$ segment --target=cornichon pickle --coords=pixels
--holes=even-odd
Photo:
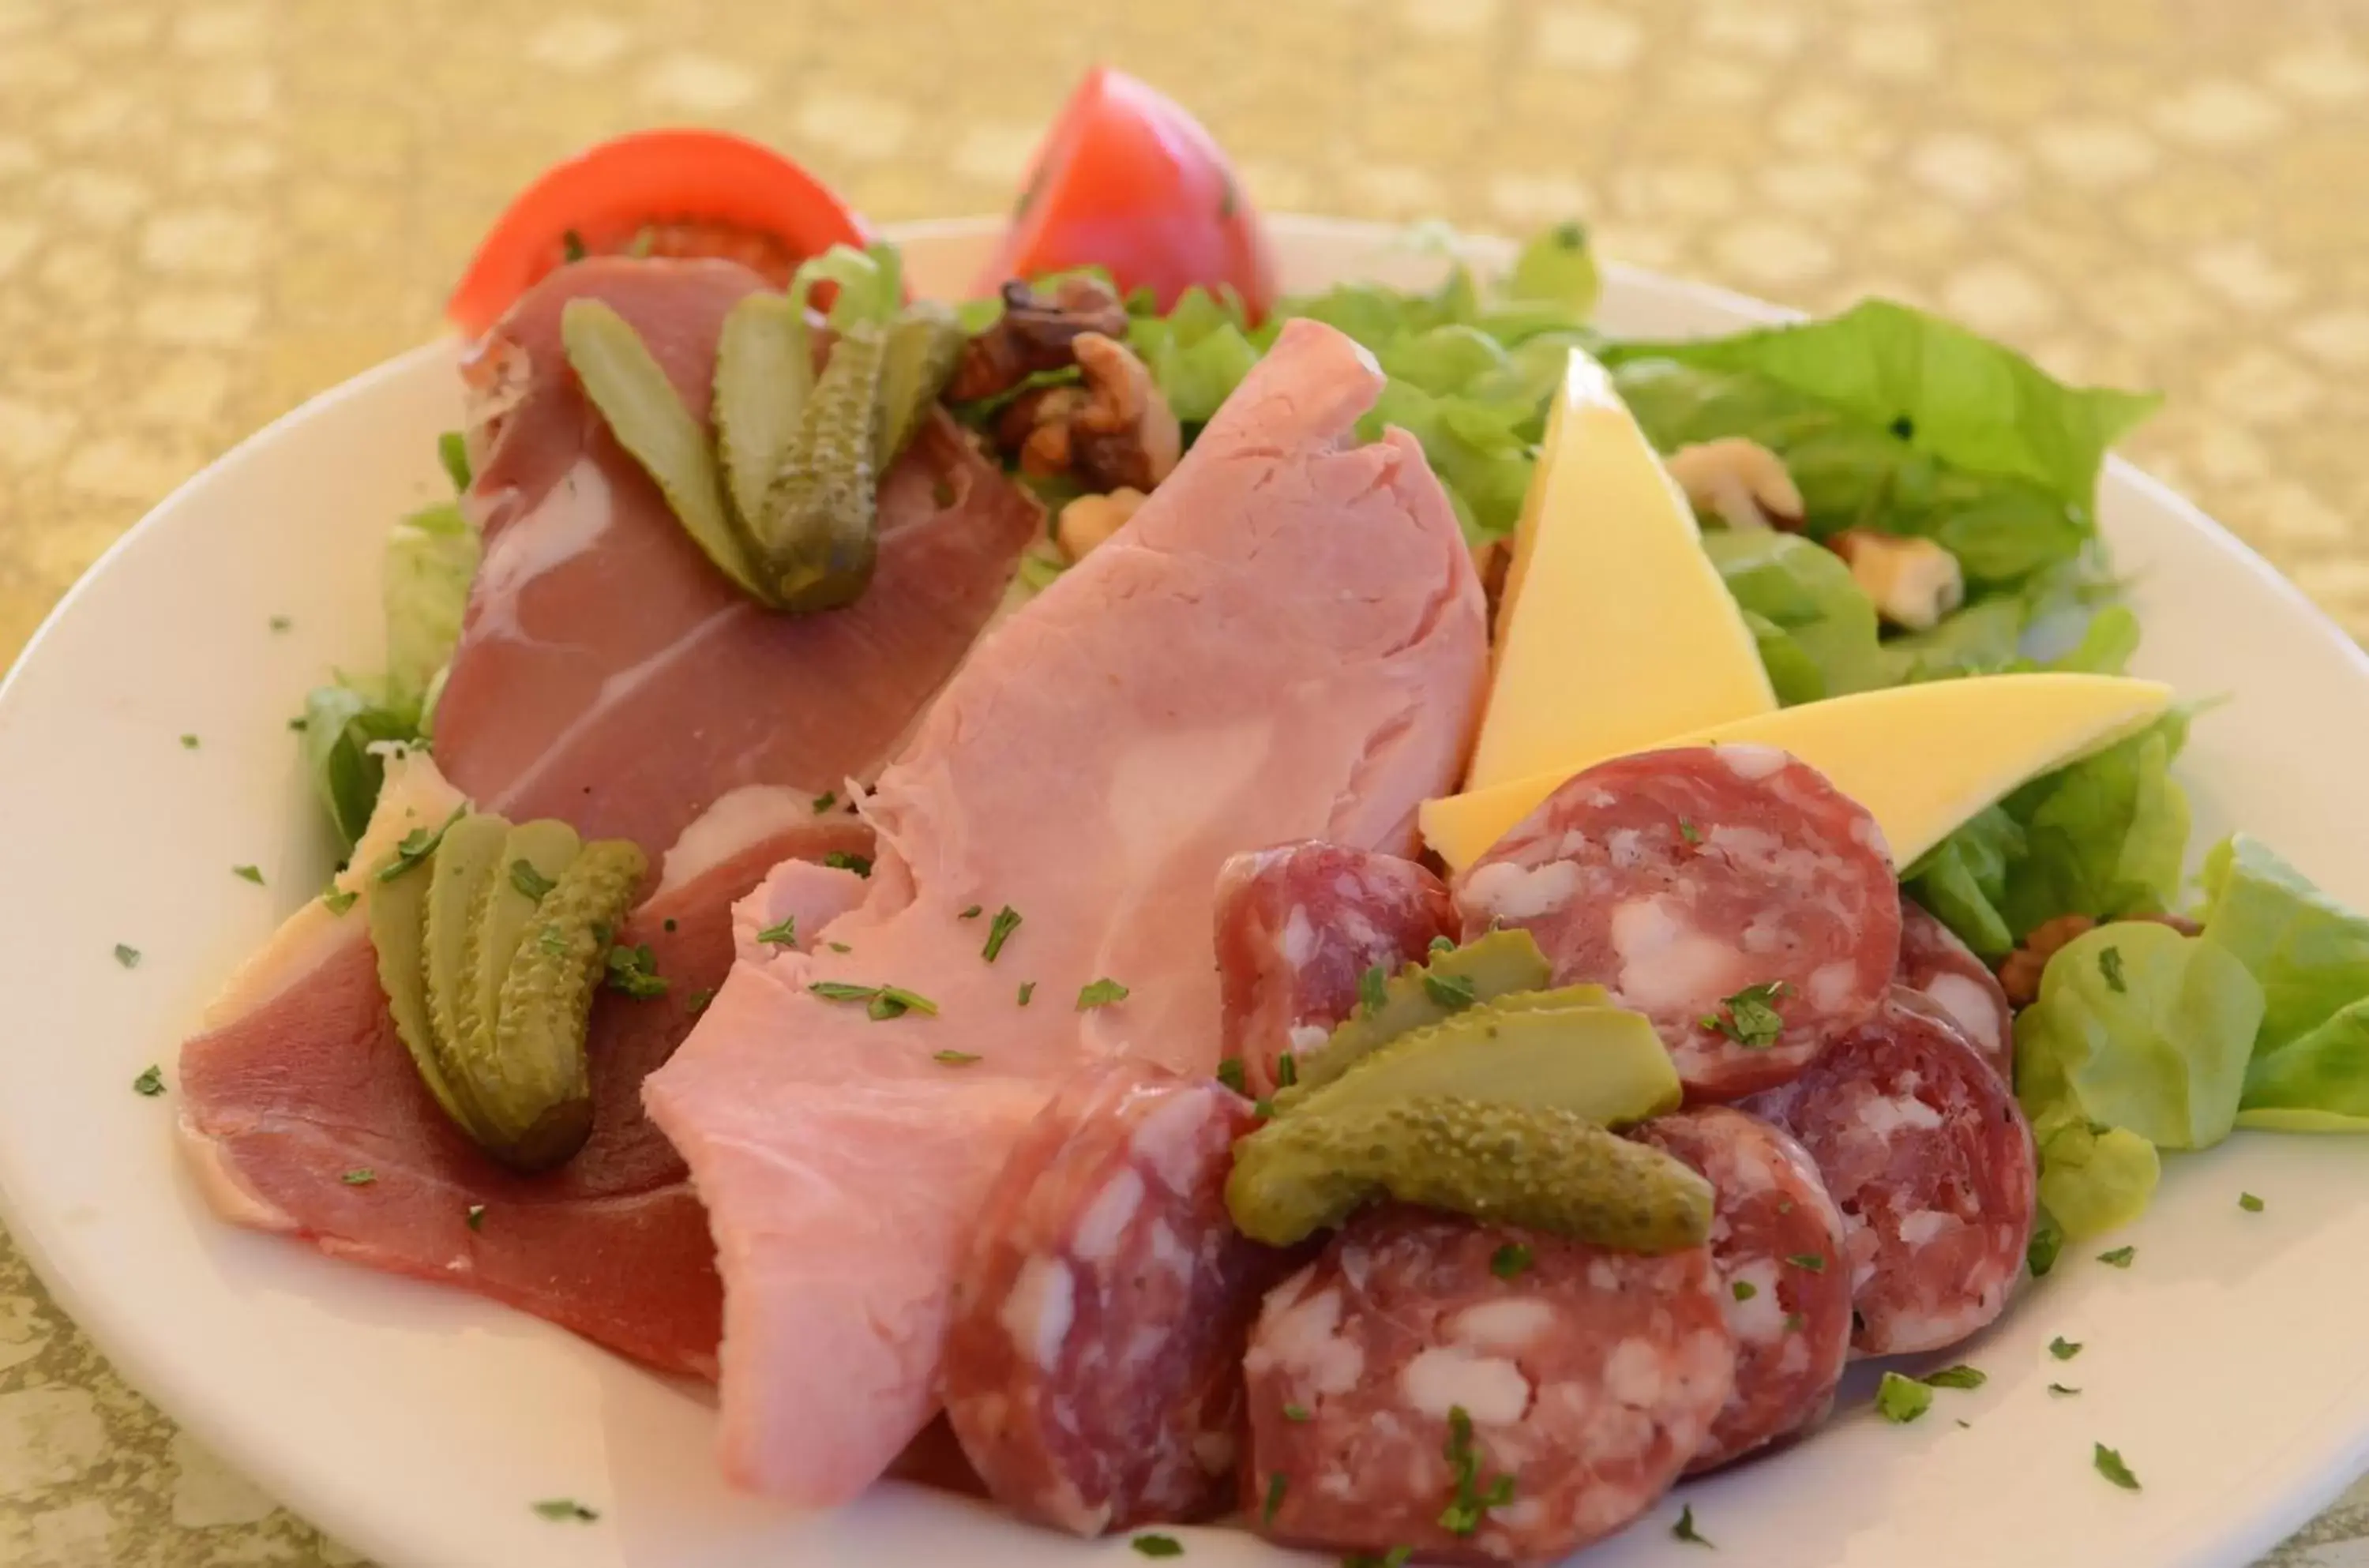
[[[429,881],[427,871],[415,867],[389,880],[372,876],[367,881],[368,920],[380,983],[399,1036],[427,1087],[448,1116],[466,1131],[471,1120],[449,1082],[437,1046],[426,994],[423,959],[425,914]]]
[[[528,924],[503,979],[489,1055],[472,1055],[464,1065],[489,1136],[487,1152],[521,1169],[542,1170],[569,1158],[589,1136],[592,1113],[586,1063],[586,1032],[593,991],[605,967],[611,935],[630,907],[647,864],[641,851],[627,841],[601,841],[585,846],[543,898]]]
[[[876,456],[876,472],[885,475],[919,429],[926,415],[948,382],[963,352],[966,337],[948,310],[932,302],[917,302],[888,329],[878,395],[883,414]]]
[[[1343,1108],[1437,1096],[1479,1103],[1557,1109],[1606,1127],[1631,1124],[1677,1108],[1683,1098],[1680,1082],[1656,1030],[1644,1015],[1608,1006],[1574,1003],[1572,994],[1600,1003],[1600,988],[1574,987],[1563,991],[1522,993],[1465,1010],[1429,1028],[1412,1032],[1374,1049],[1341,1076],[1312,1090],[1287,1089],[1274,1098],[1276,1115],[1321,1116]]]
[[[470,938],[466,955],[469,983],[460,1001],[461,1038],[491,1038],[500,1002],[500,987],[530,919],[537,912],[543,898],[580,852],[581,842],[574,829],[562,821],[544,819],[509,827],[504,838],[492,877],[486,881],[470,923]]]
[[[725,319],[719,338],[714,382],[713,418],[727,496],[743,537],[753,543],[768,492],[794,442],[813,382],[812,348],[803,306],[784,294],[756,292],[739,301]]]
[[[467,959],[473,924],[481,908],[486,885],[495,876],[497,859],[509,830],[499,817],[474,812],[448,825],[428,866],[416,875],[427,880],[428,895],[424,910],[422,963],[429,1015],[444,1075],[464,1112],[464,1127],[477,1137],[483,1128],[469,1071],[464,999],[471,993],[473,979]]]
[[[798,433],[754,525],[761,563],[775,601],[790,611],[820,611],[852,603],[868,586],[876,558],[877,535],[876,454],[882,416],[878,399],[885,356],[886,331],[875,323],[850,326],[837,340],[801,415]]]
[[[1340,1076],[1368,1052],[1396,1036],[1437,1024],[1465,1006],[1514,993],[1535,991],[1546,986],[1552,969],[1529,932],[1518,928],[1490,933],[1461,946],[1435,953],[1424,964],[1411,965],[1383,982],[1380,1006],[1371,1007],[1362,1001],[1349,1017],[1335,1027],[1323,1047],[1298,1067],[1299,1086],[1310,1090]]]
[[[679,521],[709,559],[741,589],[761,600],[769,598],[727,515],[722,487],[706,431],[691,412],[630,323],[603,300],[578,296],[563,306],[561,338],[570,365],[618,441],[658,483]]]
[[[1359,1206],[1383,1196],[1495,1222],[1537,1229],[1617,1250],[1656,1253],[1701,1243],[1710,1232],[1713,1191],[1700,1175],[1658,1150],[1624,1139],[1567,1111],[1424,1096],[1278,1118],[1237,1143],[1226,1196],[1232,1219],[1244,1235],[1272,1246],[1292,1246],[1321,1228],[1337,1225]]]

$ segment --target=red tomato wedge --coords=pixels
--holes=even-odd
[[[715,130],[677,129],[635,132],[598,144],[547,169],[513,201],[482,244],[445,309],[448,321],[471,338],[480,335],[529,287],[578,254],[638,253],[664,256],[712,256],[741,260],[783,287],[798,263],[840,243],[861,246],[873,237],[864,221],[812,175],[772,148]]]
[[[1076,87],[1038,153],[1011,225],[976,290],[989,295],[1004,280],[1095,264],[1105,267],[1123,292],[1148,286],[1164,311],[1190,286],[1230,285],[1242,297],[1254,318],[1264,315],[1275,297],[1275,265],[1263,229],[1223,151],[1204,127],[1181,107],[1139,80],[1098,65]]]

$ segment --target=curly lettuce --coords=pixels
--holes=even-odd
[[[1832,552],[1803,538],[1769,530],[1711,530],[1703,534],[1702,544],[1753,629],[1779,701],[1790,705],[1894,684],[1893,663],[1879,643],[1876,610],[1841,559]]]
[[[2206,896],[2203,940],[2235,956],[2260,983],[2267,1001],[2245,1086],[2240,1124],[2306,1130],[2369,1130],[2369,919],[2330,898],[2259,840],[2238,833],[2207,852],[2203,876]]]

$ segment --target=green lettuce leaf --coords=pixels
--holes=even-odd
[[[2248,1073],[2238,1120],[2241,1126],[2302,1131],[2369,1131],[2369,997],[2344,1006],[2305,1033],[2257,1055]]]
[[[2045,967],[2038,1001],[2017,1017],[2015,1087],[2029,1116],[2053,1127],[2071,1120],[2125,1129],[2160,1149],[2208,1148],[2225,1138],[2233,1125],[2264,1004],[2263,990],[2243,964],[2225,948],[2151,921],[2100,926],[2061,948]]]
[[[1190,428],[1206,422],[1257,361],[1261,350],[1247,335],[1247,319],[1241,302],[1229,288],[1221,297],[1197,286],[1188,289],[1167,315],[1138,315],[1130,316],[1128,339],[1181,421]]]
[[[1894,636],[1883,645],[1902,682],[1999,672],[2016,666],[2028,613],[2021,597],[2004,593],[1974,603],[1946,618],[1928,631]]]
[[[2067,1116],[2034,1129],[2041,1167],[2038,1190],[2042,1206],[2054,1217],[2065,1236],[2077,1240],[2098,1235],[2137,1219],[2150,1202],[2160,1177],[2160,1157],[2154,1144],[2125,1127],[2112,1127]]]
[[[391,532],[383,558],[383,597],[388,660],[384,689],[390,705],[420,707],[438,672],[447,664],[458,640],[468,592],[481,555],[478,536],[456,506],[451,504],[423,509],[399,521]]]
[[[1986,807],[1908,869],[1903,879],[1914,898],[1960,936],[1979,956],[1995,963],[2014,949],[2018,933],[2010,930],[1999,906],[2005,901],[2008,867],[2024,857],[2027,841],[2021,825],[1999,805]]]
[[[1800,536],[1767,530],[1713,530],[1705,532],[1701,543],[1732,595],[1749,618],[1780,701],[1790,704],[1893,684],[1893,665],[1879,643],[1876,611],[1842,560],[1827,549]]]
[[[303,749],[307,773],[343,852],[349,852],[367,826],[383,780],[383,761],[370,749],[379,742],[417,740],[419,713],[416,706],[390,705],[346,684],[314,689],[305,701]]]
[[[1505,283],[1505,294],[1513,301],[1550,303],[1582,319],[1592,311],[1600,294],[1601,278],[1585,224],[1569,222],[1551,226],[1534,237],[1520,250]]]

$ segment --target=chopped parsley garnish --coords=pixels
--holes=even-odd
[[[1791,990],[1790,983],[1780,980],[1748,987],[1723,1000],[1724,1013],[1707,1014],[1700,1021],[1701,1028],[1720,1034],[1748,1049],[1766,1049],[1774,1046],[1783,1031],[1784,1022],[1773,1004]]]
[[[1428,945],[1428,950],[1433,953],[1443,953],[1455,951],[1456,942],[1444,934],[1433,936]]]
[[[473,1231],[482,1231],[486,1211],[486,1206],[482,1204],[471,1204],[467,1208],[464,1218],[464,1224]]]
[[[2027,1246],[2027,1266],[2034,1278],[2043,1277],[2053,1269],[2061,1250],[2063,1236],[2061,1230],[2052,1222],[2044,1222],[2034,1229]]]
[[[2123,958],[2117,946],[2108,945],[2099,953],[2098,963],[2100,972],[2110,990],[2117,993],[2127,993],[2127,987],[2123,973]]]
[[[1674,1538],[1679,1541],[1715,1549],[1714,1544],[1698,1532],[1690,1505],[1682,1505],[1681,1514],[1670,1531]]]
[[[253,864],[243,864],[232,867],[235,876],[258,886],[264,886],[264,877],[258,867]]]
[[[1275,1114],[1274,1101],[1268,1096],[1262,1095],[1253,1100],[1253,1116],[1261,1121],[1271,1119]]]
[[[1894,418],[1888,427],[1890,432],[1902,441],[1907,441],[1913,438],[1915,428],[1913,418],[1906,414],[1903,414]]]
[[[1439,975],[1426,970],[1423,976],[1423,985],[1426,993],[1435,1003],[1452,1012],[1473,1006],[1476,999],[1474,982],[1470,977]]]
[[[629,947],[621,945],[610,947],[606,959],[606,984],[635,1000],[650,1000],[667,995],[670,983],[656,972],[654,954],[647,944]]]
[[[1024,918],[1008,904],[1000,909],[990,921],[988,936],[981,954],[987,962],[995,962],[1011,936],[1022,923]]]
[[[666,917],[662,922],[662,930],[669,934],[676,932],[678,928],[678,921],[672,917]]]
[[[1294,1053],[1287,1050],[1278,1056],[1276,1076],[1278,1088],[1288,1088],[1295,1086],[1299,1081]]]
[[[1513,1474],[1502,1474],[1485,1487],[1480,1484],[1479,1458],[1473,1448],[1472,1425],[1468,1412],[1460,1405],[1452,1405],[1449,1412],[1449,1435],[1444,1450],[1455,1482],[1450,1502],[1438,1516],[1439,1526],[1457,1537],[1468,1537],[1476,1531],[1486,1511],[1513,1500],[1515,1483]]]
[[[287,727],[290,730],[297,732],[304,732],[308,727],[306,716],[301,715],[291,718],[287,722]]]
[[[761,944],[789,947],[795,945],[797,939],[795,914],[784,917],[775,924],[761,929],[757,933],[757,941]]]
[[[1806,1327],[1806,1320],[1804,1315],[1797,1311],[1788,1313],[1783,1323],[1784,1331],[1788,1333],[1800,1333]]]
[[[933,1059],[940,1064],[949,1066],[967,1066],[983,1059],[978,1054],[951,1049],[943,1049],[934,1053]]]
[[[425,828],[415,829],[398,843],[394,858],[375,874],[380,882],[390,882],[431,856],[448,830],[467,813],[466,802],[455,807],[444,822],[432,830]]]
[[[2237,1202],[2241,1209],[2250,1213],[2261,1213],[2265,1207],[2264,1200],[2259,1196],[2250,1193],[2240,1193]]]
[[[892,985],[880,987],[877,995],[873,998],[867,1009],[868,1015],[877,1022],[900,1016],[910,1012],[931,1017],[937,1016],[937,1005],[929,999],[907,989]]]
[[[125,944],[114,944],[113,954],[118,963],[126,969],[136,968],[142,960],[143,956],[140,950]]]
[[[874,864],[871,858],[834,850],[824,855],[822,864],[830,867],[852,871],[860,877],[869,877]]]
[[[343,1184],[351,1186],[366,1185],[374,1184],[376,1180],[375,1172],[368,1168],[358,1168],[345,1172],[340,1178]]]
[[[2080,1389],[2053,1382],[2046,1386],[2050,1394],[2059,1396],[2072,1396],[2079,1394]]]
[[[830,810],[837,802],[836,791],[827,791],[813,799],[812,807],[814,814],[822,814]]]
[[[2129,1268],[2134,1257],[2134,1246],[2126,1245],[2097,1255],[2098,1261],[2117,1268]]]
[[[284,614],[270,616],[268,623],[270,630],[274,632],[287,632],[292,625],[292,618]]]
[[[470,486],[473,477],[472,467],[467,452],[465,437],[460,430],[447,430],[441,433],[438,439],[439,458],[456,493],[465,493]]]
[[[843,955],[853,951],[851,946],[843,943],[833,941],[824,944],[833,953]]]
[[[1876,1408],[1884,1419],[1900,1425],[1911,1422],[1926,1413],[1932,1402],[1933,1390],[1926,1384],[1888,1370],[1883,1375],[1875,1400]]]
[[[1757,1287],[1750,1281],[1738,1279],[1732,1283],[1731,1291],[1734,1299],[1742,1302],[1753,1299],[1757,1294]]]
[[[1272,1524],[1286,1494],[1288,1477],[1283,1471],[1271,1472],[1265,1491],[1262,1512],[1262,1523]]]
[[[1359,1001],[1366,1013],[1369,1015],[1379,1012],[1387,1001],[1386,982],[1389,975],[1385,967],[1378,964],[1361,973],[1358,984]]]
[[[1958,1390],[1970,1390],[1981,1387],[1986,1380],[1986,1375],[1978,1369],[1965,1364],[1957,1364],[1928,1375],[1920,1380],[1932,1387]]]
[[[715,994],[715,988],[702,987],[691,992],[686,999],[686,1011],[692,1016],[696,1016],[704,1013],[713,1001]]]
[[[571,1499],[549,1499],[532,1504],[532,1510],[543,1518],[555,1521],[594,1522],[601,1516],[597,1512]],[[579,241],[574,246],[578,254],[570,257],[570,260],[580,258],[581,246]],[[570,231],[571,242],[574,234]]]
[[[1492,1255],[1490,1265],[1492,1273],[1500,1279],[1512,1280],[1532,1267],[1533,1253],[1525,1243],[1508,1242],[1499,1246]]]
[[[1216,1075],[1219,1082],[1237,1094],[1247,1093],[1245,1064],[1242,1059],[1230,1057],[1222,1059],[1218,1065]],[[1023,1005],[1029,987],[1023,987]]]
[[[133,1079],[132,1086],[138,1093],[145,1097],[155,1097],[166,1092],[159,1065],[152,1065]]]
[[[1184,1546],[1173,1538],[1163,1534],[1147,1533],[1133,1537],[1130,1544],[1137,1552],[1148,1558],[1163,1559],[1184,1555]]]
[[[537,947],[545,955],[555,957],[565,957],[568,950],[568,943],[565,933],[555,924],[544,924],[537,935]]]
[[[1700,845],[1702,841],[1701,833],[1692,821],[1685,818],[1678,818],[1677,822],[1677,829],[1682,841],[1690,845]]]
[[[1826,1260],[1823,1254],[1813,1253],[1789,1254],[1784,1261],[1790,1265],[1814,1274],[1823,1274],[1826,1265]]]
[[[584,242],[578,231],[571,227],[564,230],[562,237],[563,258],[565,263],[574,263],[585,259],[589,253]],[[537,1504],[538,1512],[544,1512],[550,1505]],[[550,1515],[545,1516],[566,1516],[563,1515]]]
[[[197,750],[200,745],[200,738],[192,733],[184,733],[179,738],[180,746],[188,750]]]
[[[2117,1451],[2099,1443],[2094,1445],[2093,1463],[2100,1473],[2112,1483],[2126,1490],[2136,1491],[2141,1489],[2140,1482]]]
[[[556,885],[555,880],[543,875],[530,860],[520,858],[512,862],[509,868],[509,879],[514,889],[530,899],[539,903]]]
[[[2070,1342],[2059,1335],[2052,1341],[2048,1348],[2052,1356],[2061,1361],[2070,1360],[2081,1352],[2083,1345],[2080,1342]]]
[[[1287,1421],[1297,1424],[1307,1422],[1312,1418],[1312,1413],[1306,1407],[1296,1402],[1288,1402],[1282,1406],[1281,1413]]]
[[[1127,986],[1104,976],[1082,988],[1076,1001],[1076,1012],[1084,1012],[1122,1001],[1130,994]]]
[[[322,901],[333,916],[341,916],[359,899],[359,894],[349,890],[340,889],[333,885],[322,895]]]
[[[1345,1556],[1341,1561],[1341,1568],[1404,1568],[1413,1557],[1413,1548],[1402,1545],[1392,1547],[1380,1555],[1358,1553]]]
[[[808,988],[811,992],[827,1001],[853,1002],[858,1001],[868,1002],[879,995],[879,988],[838,981],[822,981],[812,983]]]
[[[982,912],[982,906],[976,903],[966,908],[958,913],[957,919],[967,921],[978,918]]]
[[[1017,1005],[1024,1007],[1030,1004],[1036,982],[1031,980],[1021,983],[1017,991]]]

